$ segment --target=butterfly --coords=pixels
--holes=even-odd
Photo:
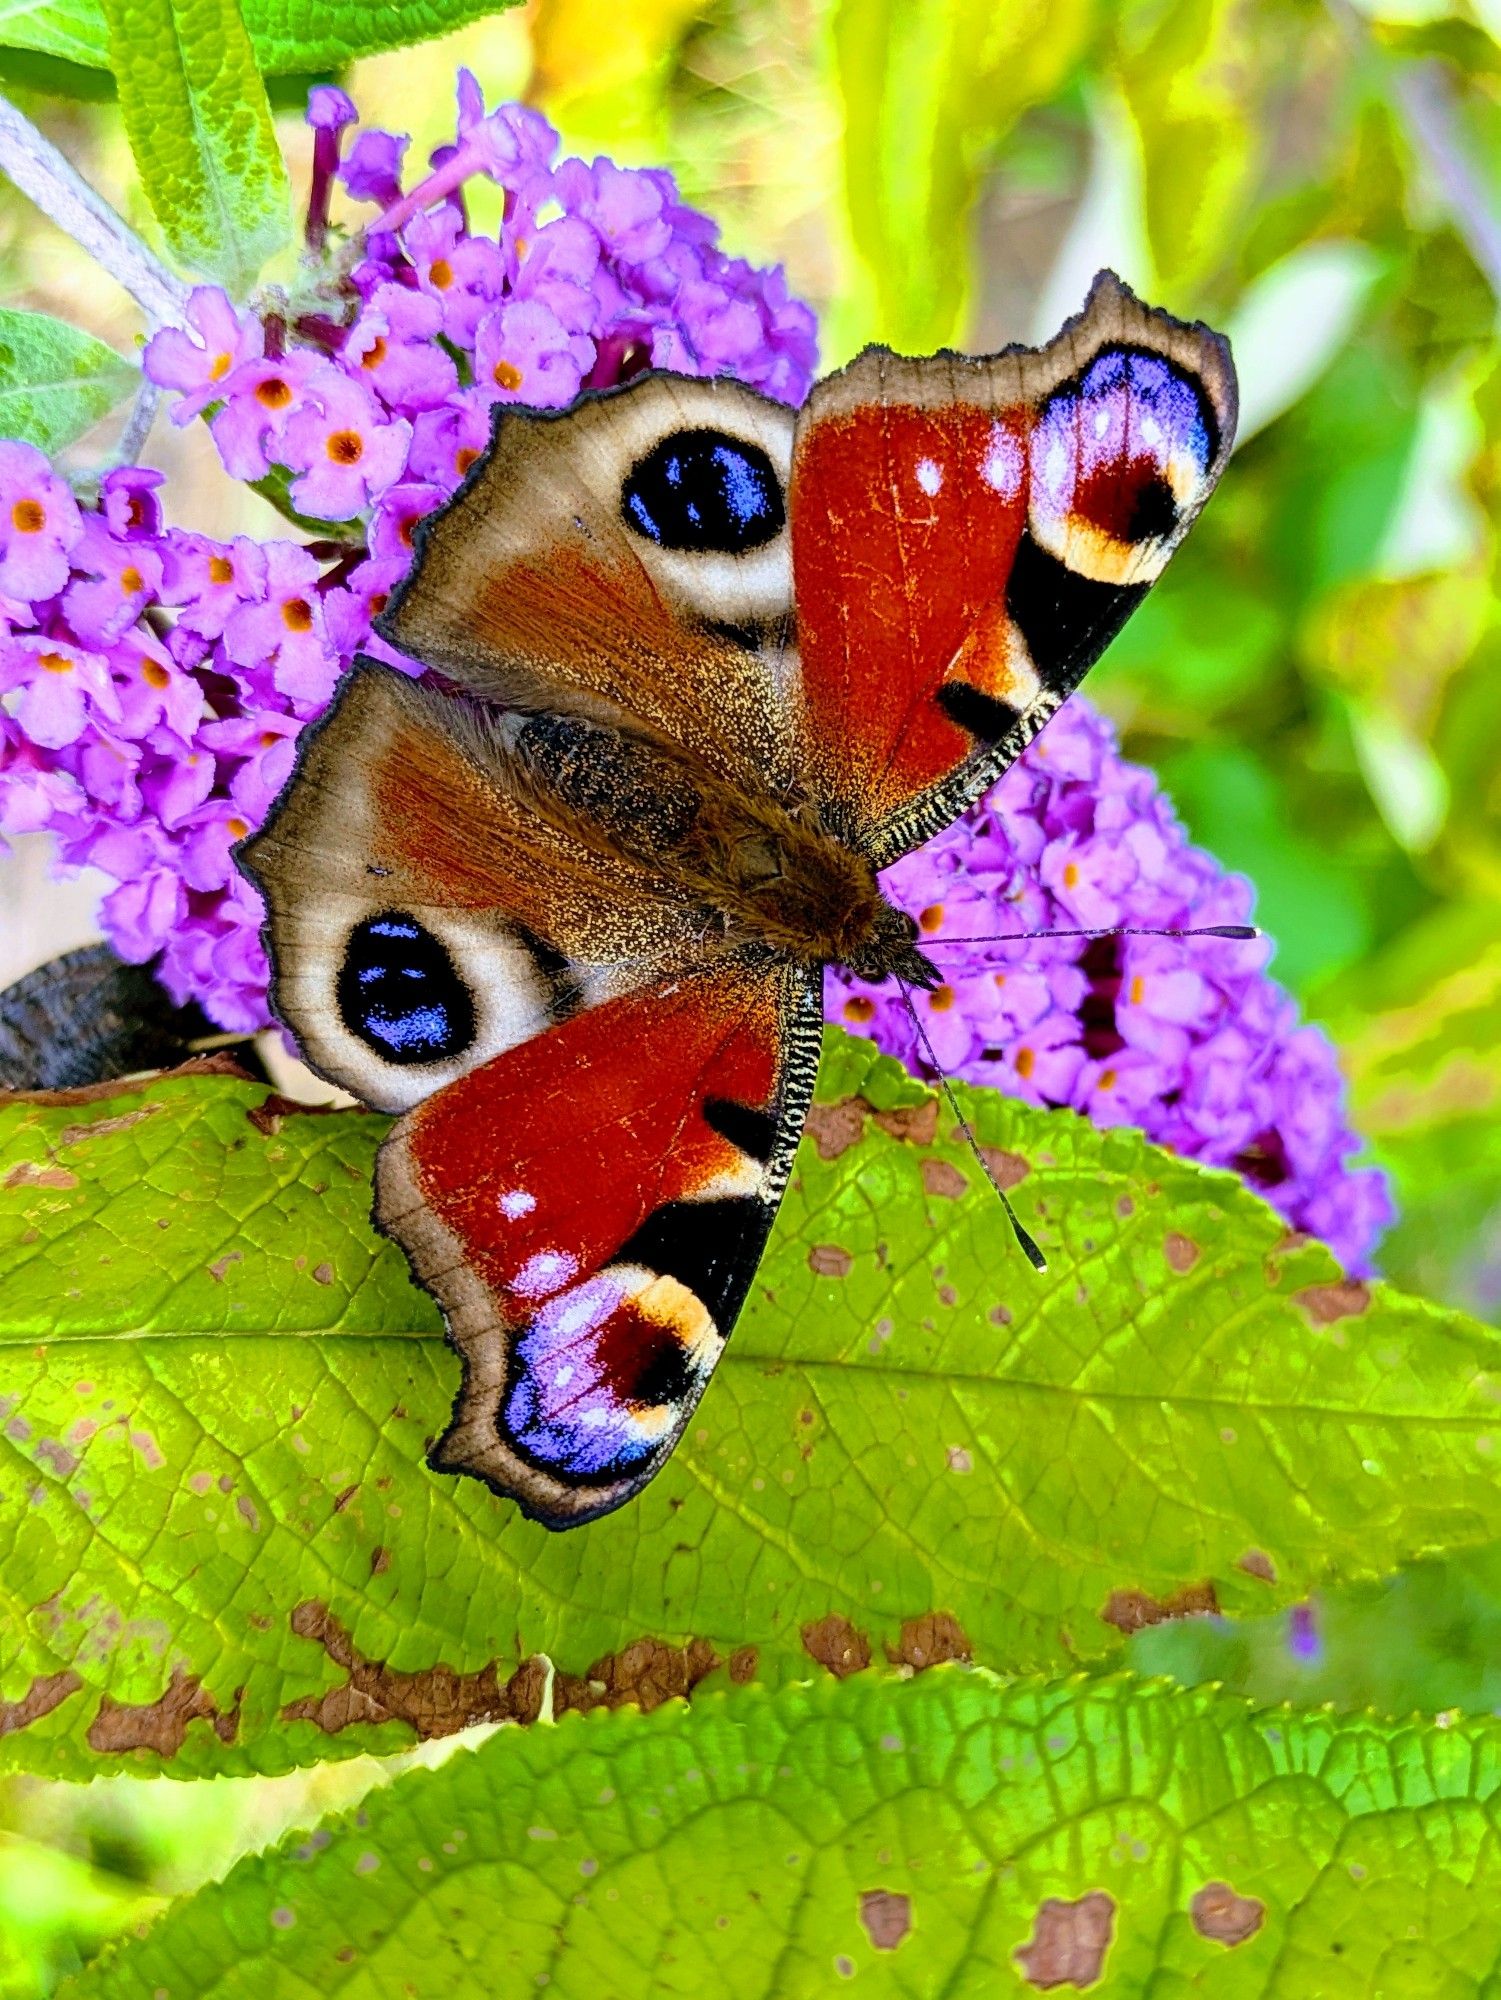
[[[500,406],[490,447],[449,503],[416,527],[413,566],[376,623],[383,639],[430,671],[421,680],[357,657],[261,831],[238,854],[265,901],[274,1008],[317,1073],[397,1119],[378,1154],[373,1217],[442,1308],[463,1379],[431,1466],[478,1477],[551,1529],[583,1524],[623,1504],[662,1467],[703,1392],[752,1283],[790,1169],[818,1067],[824,965],[930,988],[940,980],[910,918],[883,899],[878,872],[950,821],[1012,763],[1074,688],[1167,563],[1219,477],[1233,441],[1237,387],[1225,340],[1145,305],[1103,272],[1082,311],[1043,348],[913,359],[870,347],[792,410],[735,381],[648,373],[560,412]]]

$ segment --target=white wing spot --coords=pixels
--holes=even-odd
[[[536,1197],[526,1190],[518,1188],[505,1191],[500,1195],[498,1203],[501,1213],[509,1219],[518,1219],[532,1212],[536,1206]]]
[[[936,496],[943,485],[943,471],[936,461],[926,457],[918,461],[916,468],[916,480],[922,491],[930,497]]]
[[[551,1250],[538,1253],[527,1260],[511,1282],[510,1289],[526,1298],[543,1298],[559,1290],[578,1273],[578,1260],[566,1252]]]

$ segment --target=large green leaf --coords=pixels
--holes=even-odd
[[[67,323],[45,314],[0,308],[0,437],[23,439],[51,454],[75,439],[121,402],[140,379],[139,371],[107,345]]]
[[[850,1983],[865,1994],[983,1996],[1085,1986],[1102,1996],[1211,1993],[1221,1999],[1477,1993],[1501,1976],[1498,1818],[1501,1734],[1490,1719],[1449,1732],[1251,1709],[1229,1698],[1128,1682],[1016,1684],[949,1667],[914,1681],[824,1685],[498,1735],[433,1772],[417,1771],[312,1834],[242,1864],[64,1990],[71,2000],[295,2000],[320,1991],[360,2000],[410,1993],[479,2000],[544,1991],[563,2000],[720,1994],[731,2000],[820,2000]]]
[[[376,6],[365,0],[246,0],[244,15],[257,62],[265,73],[277,75],[336,68],[356,57],[442,35],[466,23],[506,9],[515,0],[383,0]],[[0,45],[31,49],[97,68],[110,66],[105,12],[99,0],[5,0],[0,6]]]
[[[237,298],[245,296],[264,263],[289,241],[290,195],[266,92],[236,0],[101,0],[109,28],[109,59],[116,78],[123,121],[147,196],[174,254],[185,266],[219,281]]]
[[[685,1685],[711,1670],[776,1683],[810,1669],[959,1651],[1002,1668],[1100,1657],[1167,1605],[1270,1609],[1329,1576],[1376,1576],[1435,1548],[1500,1538],[1501,1339],[1457,1315],[1341,1282],[1325,1251],[1299,1242],[1231,1176],[1201,1172],[1118,1132],[971,1092],[968,1110],[1053,1265],[1042,1280],[1022,1260],[972,1160],[939,1129],[937,1102],[865,1043],[831,1034],[817,1112],[753,1298],[683,1448],[637,1502],[591,1527],[551,1536],[475,1483],[429,1473],[421,1453],[444,1423],[456,1375],[431,1305],[365,1221],[378,1117],[284,1113],[250,1082],[178,1077],[81,1101],[16,1102],[0,1113],[2,1751],[11,1764],[77,1774],[133,1760],[184,1772],[260,1768],[383,1747],[535,1705],[535,1654],[551,1658],[573,1703],[598,1697]]]
[[[974,266],[967,239],[980,180],[1009,129],[1026,109],[1054,94],[1080,56],[1095,23],[1095,0],[1021,0],[999,7],[991,0],[841,0],[832,18],[835,79],[843,109],[845,222],[857,264],[855,282],[833,301],[826,343],[836,354],[874,338],[915,354],[962,338]]]

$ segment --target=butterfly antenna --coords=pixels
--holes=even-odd
[[[1127,927],[1058,929],[978,936],[939,936],[924,939],[922,949],[926,952],[940,946],[1000,942],[1005,943],[1078,938],[1092,939],[1119,936],[1154,937],[1180,939],[1207,937],[1245,941],[1259,939],[1263,934],[1258,927],[1244,925],[1216,925],[1194,928]]]
[[[910,987],[899,977],[896,983],[924,1056],[935,1073],[957,1123],[957,1129],[974,1156],[1004,1208],[1017,1242],[1030,1263],[1040,1274],[1047,1271],[1047,1261],[1040,1247],[1021,1223],[1005,1191],[979,1145],[971,1125],[963,1113],[949,1079],[938,1060],[914,1002]]]

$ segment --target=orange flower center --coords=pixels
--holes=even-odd
[[[495,364],[493,373],[495,382],[502,388],[508,391],[514,391],[519,388],[523,379],[522,372],[507,360],[502,359]]]
[[[1029,1078],[1035,1066],[1036,1057],[1034,1051],[1028,1047],[1023,1047],[1017,1052],[1014,1065],[1018,1075],[1024,1079]]]
[[[229,559],[222,556],[212,556],[208,564],[208,572],[210,580],[213,584],[222,586],[231,583],[234,578],[233,566]]]
[[[1130,1004],[1139,1006],[1143,1003],[1145,984],[1144,979],[1140,974],[1132,978],[1130,989]]]
[[[243,838],[249,831],[249,825],[244,819],[237,817],[231,817],[226,823],[227,830],[232,838],[236,840]]]
[[[951,986],[943,983],[928,995],[928,1005],[933,1012],[944,1012],[953,1006],[955,996]]]
[[[312,628],[313,620],[311,607],[305,599],[295,597],[285,602],[282,607],[282,618],[287,629],[293,632],[307,632]]]
[[[340,430],[330,434],[326,442],[327,455],[334,463],[346,466],[356,465],[362,457],[364,448],[363,441],[358,433],[350,430]]]
[[[259,738],[260,747],[267,749],[273,746],[281,740],[279,732],[263,731]]]
[[[46,526],[46,513],[41,503],[34,499],[27,498],[17,501],[13,506],[11,516],[13,526],[21,533],[32,534],[40,531]]]
[[[169,670],[158,661],[147,659],[142,665],[142,677],[148,686],[159,691],[168,685],[170,678]]]
[[[281,409],[292,399],[292,391],[289,385],[284,379],[272,376],[267,378],[259,384],[254,392],[257,400],[267,409]]]
[[[379,592],[372,595],[369,601],[370,617],[374,618],[379,616],[385,609],[389,599],[389,592]]]
[[[844,1002],[842,1010],[844,1017],[848,1020],[858,1024],[864,1024],[872,1019],[876,1011],[875,1003],[869,997],[856,995],[850,997]]]
[[[120,586],[123,594],[129,595],[141,591],[144,587],[144,581],[138,569],[132,565],[126,567],[120,574]]]
[[[1110,1090],[1115,1087],[1117,1080],[1117,1074],[1112,1068],[1102,1073],[1098,1081],[1098,1088],[1102,1090]]]
[[[215,357],[210,370],[210,378],[215,381],[220,380],[228,373],[232,364],[232,357],[228,352],[222,352]]]
[[[362,369],[371,370],[379,367],[387,355],[388,347],[384,337],[378,336],[361,359]]]
[[[1063,873],[1063,882],[1065,887],[1071,890],[1077,887],[1080,877],[1080,871],[1078,865],[1073,862],[1068,862],[1065,867]]]
[[[944,907],[941,903],[925,907],[919,914],[918,921],[920,930],[927,934],[935,933],[941,926],[944,915]]]
[[[439,289],[446,289],[452,284],[453,274],[449,262],[445,259],[438,259],[431,265],[429,274],[431,283]]]
[[[49,652],[40,656],[40,664],[46,671],[56,674],[66,674],[73,670],[74,662],[59,653]]]
[[[465,476],[481,455],[477,448],[463,447],[456,453],[455,462],[456,469],[460,477]]]

